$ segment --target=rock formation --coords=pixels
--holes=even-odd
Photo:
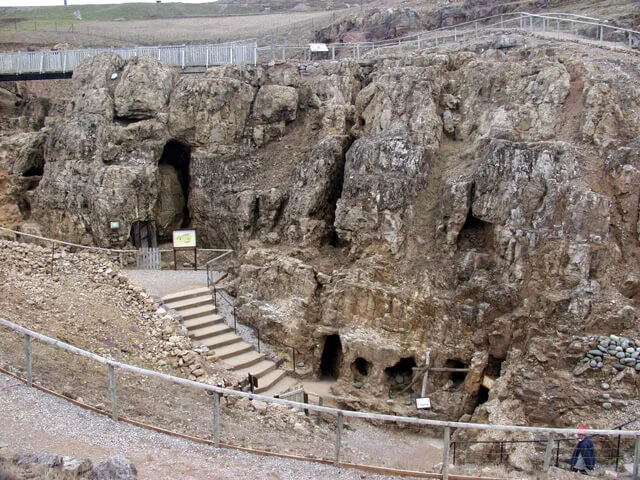
[[[181,76],[151,59],[125,61],[108,54],[89,61],[73,75],[74,97],[62,119],[48,121],[43,150],[44,171],[32,199],[32,217],[46,234],[113,247],[124,245],[135,222],[156,223],[162,239],[176,226],[196,227],[201,247],[234,247],[238,258],[234,288],[240,317],[255,322],[269,336],[296,347],[300,357],[315,375],[337,379],[333,391],[346,406],[438,418],[574,426],[580,417],[593,419],[593,426],[610,427],[634,415],[640,377],[631,362],[620,371],[616,357],[583,369],[585,355],[611,334],[638,342],[637,309],[640,293],[638,209],[640,76],[634,56],[514,35],[483,40],[464,50],[372,60],[212,68],[202,75]],[[434,408],[416,413],[410,393],[420,394],[420,376],[412,387],[414,368],[423,366],[429,350],[432,366],[458,370],[430,373],[426,389]],[[15,176],[37,164],[36,154],[12,163]],[[601,383],[612,385],[613,409],[603,409]],[[481,385],[484,375],[496,380],[492,391]],[[123,226],[115,237],[109,229],[111,219]]]

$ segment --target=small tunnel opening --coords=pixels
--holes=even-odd
[[[341,341],[339,335],[335,334],[326,337],[320,364],[320,378],[336,380],[339,378],[343,357]]]
[[[413,379],[413,369],[416,365],[414,357],[410,357],[406,358],[403,358],[394,365],[385,369],[385,372],[390,391],[400,391],[409,386]]]
[[[458,236],[457,243],[458,248],[462,250],[468,250],[472,249],[481,250],[485,250],[491,247],[493,232],[493,225],[474,216],[470,208],[465,222]]]
[[[137,248],[157,248],[157,237],[155,223],[151,221],[137,221],[132,224],[130,238],[133,245]]]
[[[453,371],[448,373],[448,377],[447,382],[451,382],[452,388],[456,388],[465,382],[467,371]],[[448,359],[445,363],[445,368],[458,369],[466,369],[465,365],[462,361],[455,359]]]
[[[488,377],[491,380],[495,380],[500,376],[502,361],[502,359],[498,359],[490,355],[487,365],[483,373],[482,379],[484,380],[484,377]],[[478,391],[477,398],[476,406],[479,406],[487,401],[488,401],[490,390],[488,387],[483,384],[481,384]]]
[[[369,375],[372,363],[361,357],[358,357],[351,365],[351,369],[354,379],[358,380]]]
[[[158,235],[162,241],[171,241],[173,230],[191,227],[190,211],[188,207],[189,185],[190,177],[189,170],[191,159],[191,147],[175,140],[171,140],[165,146],[158,164],[160,183],[156,208],[156,220]]]

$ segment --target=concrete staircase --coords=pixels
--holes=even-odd
[[[175,310],[182,316],[184,324],[194,343],[207,346],[211,352],[210,357],[223,362],[228,368],[241,376],[247,377],[249,373],[258,378],[258,388],[253,391],[263,395],[271,396],[284,393],[300,386],[300,382],[287,375],[285,371],[278,369],[275,363],[265,358],[263,354],[256,352],[253,346],[247,343],[226,324],[223,316],[219,314],[213,302],[212,291],[207,287],[174,292],[162,298],[167,307]]]

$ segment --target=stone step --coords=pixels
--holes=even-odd
[[[225,360],[225,363],[228,364],[231,370],[238,370],[246,368],[256,364],[264,359],[265,357],[263,354],[259,353],[254,350],[248,352]]]
[[[184,321],[208,315],[215,314],[217,311],[212,302],[211,304],[194,308],[186,309],[188,310],[183,310],[179,312],[182,317]]]
[[[283,371],[278,369],[276,369],[267,373],[263,376],[258,376],[258,388],[253,391],[259,394],[264,392],[268,390],[276,384],[280,380],[287,374]]]
[[[243,377],[250,373],[255,376],[259,377],[259,386],[260,384],[260,379],[276,369],[276,364],[269,360],[265,359],[247,367],[237,369],[235,368],[231,368],[234,372]]]
[[[205,338],[199,341],[199,343],[208,347],[213,350],[233,344],[238,343],[244,343],[241,337],[231,331],[225,333],[211,337]]]
[[[228,332],[232,332],[232,329],[224,323],[219,323],[212,325],[203,327],[195,329],[189,329],[189,336],[196,340],[196,341],[221,336],[228,333]]]
[[[237,338],[237,340],[231,343],[220,345],[213,347],[207,345],[207,341],[212,339],[208,339],[203,342],[202,343],[208,346],[213,350],[214,355],[217,359],[224,360],[228,359],[235,356],[240,355],[249,351],[253,350],[253,347],[242,340],[241,338],[234,334]]]
[[[165,301],[165,303],[168,307],[180,312],[181,311],[206,305],[210,305],[214,306],[213,299],[210,293],[208,294],[195,297],[187,299],[168,302]]]
[[[184,300],[191,298],[196,297],[207,295],[212,299],[212,295],[210,289],[206,287],[201,287],[201,288],[185,290],[177,292],[172,293],[167,295],[162,298],[164,303],[168,303],[173,302]]]
[[[211,314],[194,318],[184,321],[184,325],[188,330],[192,330],[209,326],[217,324],[224,323],[224,317],[219,314],[215,313]]]
[[[292,377],[288,376],[285,376],[276,383],[269,388],[259,393],[262,395],[269,396],[274,396],[302,387],[302,385],[299,381]]]

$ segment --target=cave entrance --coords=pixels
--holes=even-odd
[[[478,250],[485,250],[491,247],[493,235],[493,225],[474,216],[471,209],[469,209],[465,223],[460,231],[457,240],[458,249],[465,250],[475,249]]]
[[[341,341],[339,335],[335,334],[326,337],[320,365],[320,378],[325,379],[338,380],[343,357]]]
[[[171,241],[173,230],[191,227],[190,213],[188,206],[189,184],[189,171],[191,159],[191,147],[175,140],[171,140],[165,146],[158,164],[159,176],[159,185],[158,198],[156,206],[156,221],[159,238],[163,241]]]
[[[414,357],[409,357],[407,358],[403,358],[394,365],[385,369],[385,373],[390,392],[393,391],[401,391],[410,385],[413,379],[413,370],[416,365]]]
[[[368,376],[372,366],[372,363],[362,357],[358,357],[351,365],[351,371],[353,376],[355,380],[362,380],[363,378]]]
[[[482,376],[483,380],[485,376],[493,380],[497,379],[500,375],[502,362],[502,359],[498,359],[490,355],[487,365]],[[490,389],[485,386],[483,381],[480,386],[478,391],[477,398],[476,407],[484,403],[488,400]]]
[[[138,221],[133,223],[130,236],[132,244],[137,248],[157,248],[157,239],[155,222],[151,221]]]

